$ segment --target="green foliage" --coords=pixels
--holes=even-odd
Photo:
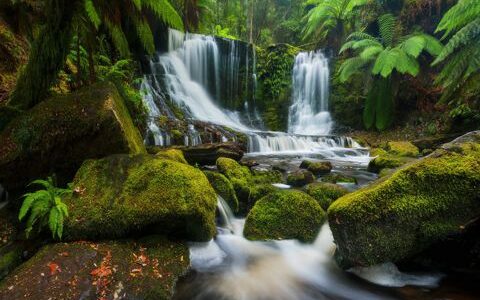
[[[365,32],[354,32],[347,38],[347,42],[341,47],[340,52],[353,51],[357,56],[346,59],[339,68],[339,79],[344,82],[355,74],[370,73],[374,78],[372,86],[367,96],[363,117],[365,127],[368,129],[374,126],[379,130],[384,130],[391,125],[393,119],[394,106],[391,76],[396,73],[417,76],[420,70],[420,66],[417,60],[423,51],[433,56],[438,55],[442,50],[442,46],[434,37],[420,32],[416,32],[405,36],[398,36],[395,29],[398,25],[394,16],[389,13],[378,17],[379,36],[375,37]]]
[[[435,65],[444,64],[443,68],[435,82],[444,88],[444,93],[439,101],[444,103],[455,98],[460,100],[450,104],[459,105],[459,102],[466,101],[471,98],[470,94],[477,94],[472,91],[478,91],[478,83],[472,85],[472,79],[480,73],[480,2],[473,0],[460,0],[457,4],[452,7],[443,17],[436,30],[438,32],[444,31],[444,39],[449,38],[448,42],[433,63]]]
[[[315,5],[315,7],[309,11],[305,17],[306,23],[303,32],[304,39],[313,38],[320,41],[325,40],[330,35],[336,36],[341,42],[345,33],[345,27],[353,20],[356,15],[356,8],[366,5],[370,1],[366,0],[311,0],[307,1],[307,5]]]
[[[35,225],[40,232],[44,227],[48,226],[53,236],[51,237],[61,239],[62,237],[64,220],[68,217],[68,208],[62,201],[62,197],[71,194],[73,190],[55,187],[52,177],[48,177],[48,180],[35,180],[29,185],[39,185],[44,188],[34,192],[25,194],[23,203],[18,216],[19,220],[23,220],[28,215],[25,232],[28,238]]]

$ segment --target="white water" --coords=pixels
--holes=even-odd
[[[301,52],[296,57],[292,77],[293,95],[292,104],[289,109],[288,132],[290,133],[306,135],[329,135],[333,124],[328,108],[329,82],[329,70],[328,61],[321,51],[312,51],[310,52]]]
[[[390,299],[388,295],[365,287],[365,285],[349,278],[347,274],[336,266],[333,257],[335,246],[331,232],[327,223],[322,227],[314,244],[303,244],[293,240],[262,242],[252,242],[242,236],[244,220],[235,218],[224,201],[220,198],[219,206],[222,218],[228,218],[221,223],[229,225],[219,228],[217,238],[207,243],[195,243],[190,246],[190,257],[193,268],[201,273],[217,275],[208,278],[201,291],[195,291],[195,299],[209,299],[213,295],[220,299],[246,300],[265,299],[287,300],[294,299],[383,299]],[[442,276],[436,275],[416,275],[401,273],[392,263],[378,266],[351,271],[366,280],[377,284],[392,287],[399,287],[407,285],[416,285],[428,287],[436,286]]]
[[[227,85],[229,91],[238,89],[239,66],[238,49],[234,41],[230,42],[229,54],[226,62],[221,62],[219,49],[214,38],[196,34],[185,34],[175,30],[169,30],[169,52],[158,56],[151,60],[150,65],[152,73],[144,80],[145,102],[150,112],[149,130],[155,136],[154,141],[156,145],[169,145],[169,137],[161,131],[155,121],[161,114],[156,99],[168,99],[184,110],[189,118],[228,127],[247,134],[249,141],[249,153],[276,154],[320,153],[326,158],[337,158],[341,160],[368,162],[368,152],[351,139],[329,136],[299,136],[302,126],[306,126],[303,133],[312,134],[327,134],[330,130],[331,122],[319,122],[319,114],[327,114],[328,104],[328,66],[326,60],[320,52],[299,54],[293,71],[294,89],[294,103],[291,109],[291,127],[296,129],[289,133],[259,131],[242,123],[238,114],[219,107],[213,97],[207,91],[213,89],[218,97],[220,89]],[[192,137],[189,133],[185,140],[186,145],[198,144],[202,140]],[[226,63],[227,78],[219,78],[220,68],[219,63]],[[309,115],[308,108],[321,113]],[[310,78],[317,81],[309,83]],[[320,104],[316,104],[318,99]]]

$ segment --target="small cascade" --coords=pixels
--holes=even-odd
[[[328,135],[332,127],[332,120],[328,108],[329,80],[329,71],[328,60],[321,51],[313,51],[309,52],[301,52],[296,57],[292,77],[293,94],[292,104],[289,110],[288,133],[307,135]]]

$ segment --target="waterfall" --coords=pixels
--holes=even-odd
[[[148,128],[156,145],[169,146],[173,140],[169,134],[161,129],[158,124],[159,116],[167,116],[169,120],[177,118],[166,103],[173,103],[182,110],[189,124],[182,142],[186,145],[195,145],[213,140],[211,133],[206,132],[207,138],[203,140],[193,123],[199,121],[219,125],[219,130],[227,131],[220,126],[224,126],[246,134],[249,142],[249,152],[266,154],[279,153],[291,154],[302,153],[320,153],[327,158],[355,159],[355,157],[368,157],[368,152],[350,138],[343,137],[327,136],[332,125],[328,111],[328,62],[321,52],[300,53],[296,59],[292,77],[294,86],[293,101],[289,116],[289,133],[277,132],[267,132],[256,129],[258,116],[253,95],[251,104],[244,98],[245,109],[249,125],[244,125],[238,112],[221,108],[218,103],[226,103],[218,97],[234,97],[233,91],[243,89],[240,85],[240,62],[245,59],[247,66],[249,61],[248,52],[246,57],[241,60],[238,42],[219,40],[229,46],[221,48],[227,52],[222,55],[218,42],[214,37],[169,30],[169,52],[157,55],[150,60],[150,74],[145,75],[142,87],[145,93],[144,101],[149,110],[149,119]],[[252,83],[254,89],[256,82],[256,54],[253,48]],[[233,140],[225,134],[220,141]]]
[[[292,99],[292,104],[289,109],[288,132],[290,133],[308,135],[329,135],[332,126],[332,122],[328,107],[329,81],[329,71],[328,60],[321,51],[313,51],[309,52],[301,52],[296,56],[293,70],[292,79],[293,92]]]

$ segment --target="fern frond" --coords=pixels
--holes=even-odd
[[[54,239],[57,232],[58,222],[60,212],[55,206],[54,208],[50,210],[48,224],[51,232]]]
[[[436,32],[445,31],[443,38],[445,38],[455,31],[458,30],[474,20],[480,15],[480,1],[476,0],[459,0],[458,3],[448,10],[444,15],[442,19],[437,27]]]
[[[84,3],[85,11],[87,16],[96,29],[98,29],[101,24],[101,20],[99,15],[92,0],[85,0]]]
[[[360,53],[360,57],[363,59],[367,60],[374,59],[378,54],[384,50],[383,47],[377,47],[373,46],[375,47],[370,47],[366,48]]]
[[[50,198],[50,194],[46,191],[45,190],[41,190],[34,193],[30,193],[26,194],[24,200],[20,209],[18,218],[21,220],[25,217],[35,201],[39,200],[46,201],[48,202]]]
[[[339,78],[341,82],[345,82],[346,81],[353,75],[361,72],[363,67],[369,63],[369,60],[366,60],[360,57],[355,57],[347,59],[343,62],[339,69]]]
[[[396,52],[391,51],[393,50],[386,48],[388,49],[383,50],[378,56],[373,67],[372,72],[375,75],[380,75],[385,78],[389,76],[393,70],[396,64],[396,60],[398,57],[398,53]]]
[[[136,32],[139,39],[147,53],[151,55],[155,52],[155,47],[153,35],[149,25],[146,19],[133,18],[134,23]]]
[[[357,41],[353,44],[352,48],[356,50],[357,49],[368,47],[383,47],[381,43],[376,40],[365,39],[363,40]]]
[[[384,14],[378,18],[378,22],[380,34],[386,46],[392,46],[393,42],[394,35],[395,29],[396,21],[395,17],[391,14]]]
[[[170,26],[176,29],[183,30],[184,28],[183,22],[181,18],[173,7],[168,0],[142,0],[142,6],[152,11],[158,18],[162,20]]]
[[[116,48],[119,52],[122,57],[128,57],[130,56],[130,52],[128,42],[126,37],[123,31],[120,26],[115,24],[108,20],[105,23],[108,29],[111,36],[113,42]]]
[[[451,54],[459,48],[479,39],[480,39],[480,16],[454,34],[438,56],[433,63],[433,66],[443,61]]]
[[[418,57],[423,50],[426,45],[426,40],[421,36],[417,35],[409,38],[400,44],[400,48],[408,54],[414,57]]]
[[[368,33],[362,32],[354,32],[350,34],[347,39],[348,41],[353,40],[363,40],[363,39],[378,40],[373,36],[369,35]]]

